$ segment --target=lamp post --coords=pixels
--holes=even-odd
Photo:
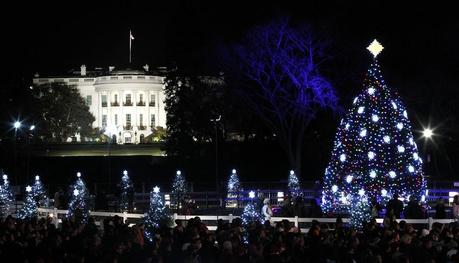
[[[426,146],[426,145],[428,142],[426,141],[431,141],[432,139],[435,135],[433,131],[434,130],[429,127],[425,127],[422,132],[422,136],[425,140],[425,142],[424,149],[425,149],[427,153],[426,162],[426,168],[428,175],[432,175],[431,167],[430,162],[431,164],[431,157],[430,152]]]
[[[218,115],[218,117],[210,120],[210,121],[214,123],[215,135],[215,178],[216,188],[216,192],[220,200],[220,206],[222,205],[221,194],[220,196],[219,185],[218,160],[218,126],[217,126],[221,119],[221,115]]]
[[[18,130],[19,130],[21,126],[21,122],[17,120],[13,123],[14,133],[13,152],[13,170],[14,174],[13,175],[15,184],[18,184],[17,165],[17,138]]]

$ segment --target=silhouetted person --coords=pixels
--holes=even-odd
[[[445,219],[446,217],[446,213],[445,208],[444,199],[440,197],[437,201],[435,208],[435,218],[438,219]]]
[[[414,196],[410,196],[410,199],[404,211],[405,218],[410,219],[417,219],[424,218],[424,212],[422,208],[419,203]]]
[[[402,212],[403,208],[403,203],[397,198],[399,197],[397,193],[396,193],[392,196],[394,197],[390,200],[389,201],[387,205],[387,209],[386,213],[391,212],[392,212],[392,215],[396,217],[394,218],[400,218],[400,213]]]

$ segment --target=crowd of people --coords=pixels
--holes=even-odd
[[[217,262],[221,263],[244,262],[459,262],[458,246],[459,242],[459,227],[456,223],[446,224],[435,223],[430,231],[410,225],[404,221],[389,221],[379,224],[374,220],[367,223],[363,230],[358,231],[347,226],[338,217],[335,224],[321,224],[314,220],[306,233],[302,233],[293,223],[286,220],[272,224],[266,220],[264,224],[257,222],[244,226],[239,218],[230,222],[219,220],[216,231],[209,231],[205,223],[196,217],[185,223],[177,219],[175,227],[164,227],[158,230],[151,241],[145,238],[142,224],[129,225],[122,222],[120,217],[105,218],[101,227],[97,227],[92,217],[86,224],[78,224],[64,219],[60,227],[56,229],[50,218],[19,220],[10,216],[0,222],[0,259],[4,262],[187,262]]]

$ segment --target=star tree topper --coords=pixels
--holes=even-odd
[[[374,57],[375,59],[379,53],[381,53],[384,48],[375,38],[373,41],[367,48]]]

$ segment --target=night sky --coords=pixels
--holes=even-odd
[[[114,65],[119,67],[127,65],[129,28],[134,32],[133,60],[135,65],[167,66],[174,62],[183,67],[196,67],[204,72],[215,70],[219,61],[211,60],[211,54],[220,47],[236,41],[252,26],[288,15],[293,23],[307,23],[330,41],[331,69],[330,75],[340,95],[342,105],[345,109],[361,87],[361,80],[370,61],[365,48],[375,37],[386,47],[379,58],[386,81],[389,86],[399,91],[407,106],[413,126],[418,129],[430,122],[432,126],[438,127],[434,145],[425,145],[434,153],[436,165],[439,172],[451,178],[459,168],[454,162],[459,156],[458,145],[459,127],[457,118],[459,98],[457,88],[459,81],[459,18],[454,7],[443,4],[429,4],[418,1],[392,1],[363,1],[359,3],[352,1],[321,1],[278,1],[274,5],[263,1],[215,1],[211,2],[189,1],[117,1],[97,2],[73,1],[70,5],[59,2],[35,1],[31,3],[19,2],[3,10],[5,14],[1,19],[3,40],[2,65],[8,68],[3,71],[2,100],[20,104],[21,90],[26,89],[36,71],[44,75],[64,73],[83,64],[89,67]],[[3,106],[2,110],[12,110]]]

